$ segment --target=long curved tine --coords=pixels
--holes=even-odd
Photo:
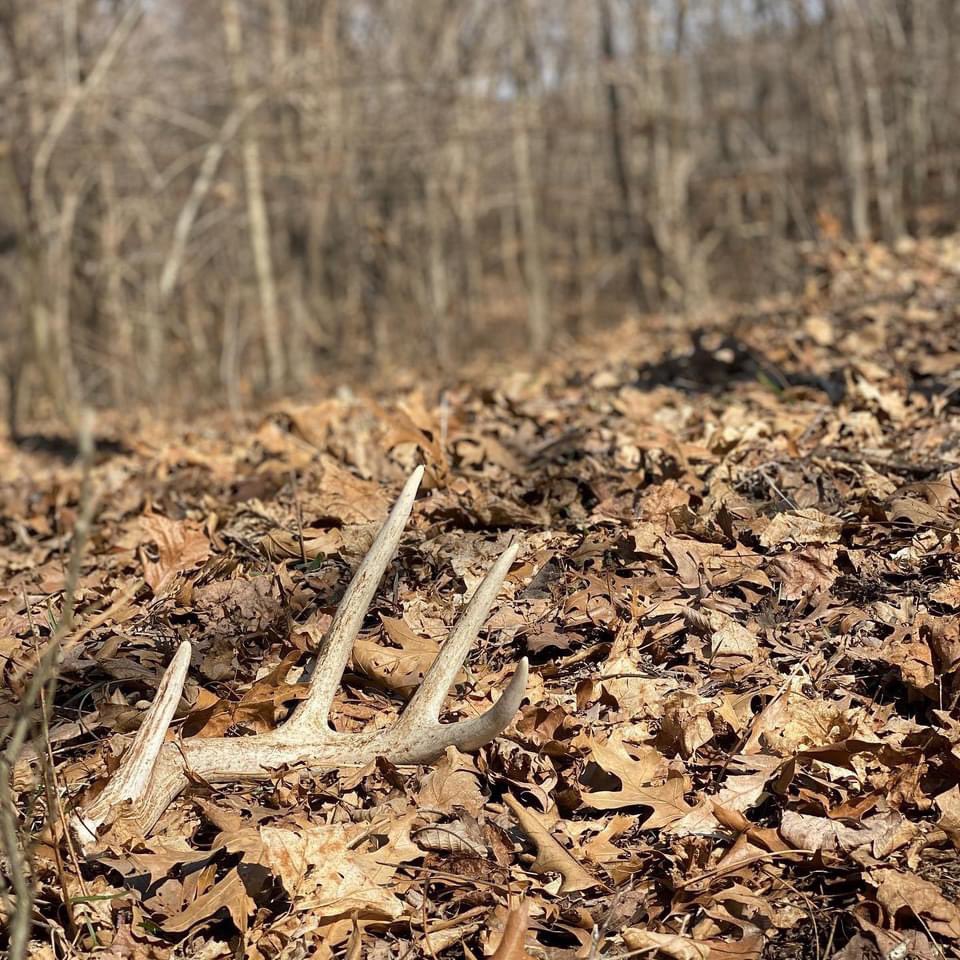
[[[191,658],[191,643],[183,640],[161,680],[156,695],[143,720],[130,746],[125,752],[117,769],[104,789],[83,814],[75,817],[75,826],[82,835],[90,834],[93,839],[106,817],[121,804],[130,801],[137,801],[147,793],[158,757],[184,687]]]
[[[307,699],[302,702],[285,726],[290,732],[307,729],[326,731],[329,710],[354,643],[380,581],[398,546],[425,470],[419,465],[411,474],[370,549],[358,568],[346,591],[331,625],[320,646]]]
[[[424,751],[427,745],[431,745],[433,753],[438,754],[451,745],[462,751],[470,751],[492,741],[507,727],[515,715],[525,695],[528,676],[528,661],[525,656],[519,661],[516,671],[497,702],[481,715],[448,724],[435,723],[416,728],[414,738],[401,744],[400,750],[405,753],[411,746],[414,753]]]
[[[420,686],[406,707],[397,725],[398,733],[422,725],[436,722],[446,696],[497,597],[500,588],[518,552],[518,545],[514,543],[509,546],[488,572],[478,587],[429,668]]]

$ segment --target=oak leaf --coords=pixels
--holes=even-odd
[[[584,805],[593,809],[618,809],[631,806],[651,807],[651,813],[642,824],[646,830],[666,826],[685,816],[691,809],[684,799],[685,785],[681,777],[670,777],[660,784],[655,782],[664,778],[668,771],[666,761],[655,748],[648,746],[637,748],[638,758],[628,753],[622,739],[615,733],[607,742],[594,744],[591,752],[592,758],[600,768],[619,779],[621,786],[619,790],[583,792],[581,798]]]

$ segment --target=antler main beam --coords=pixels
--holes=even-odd
[[[182,643],[161,681],[157,695],[133,741],[103,791],[71,818],[71,829],[82,850],[93,850],[106,827],[116,841],[147,835],[169,804],[193,781],[218,783],[269,779],[278,769],[301,765],[313,769],[362,765],[381,755],[398,764],[430,763],[452,745],[468,751],[496,738],[513,718],[525,693],[528,667],[524,657],[496,704],[480,716],[448,724],[438,722],[443,700],[494,602],[517,552],[512,544],[488,572],[429,669],[421,685],[393,727],[368,733],[344,734],[331,729],[327,718],[341,677],[377,586],[399,543],[423,474],[420,466],[412,474],[352,580],[320,648],[308,695],[286,722],[270,733],[240,738],[196,738],[164,742],[186,679],[191,653],[189,641]]]

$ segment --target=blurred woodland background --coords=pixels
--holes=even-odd
[[[124,0],[0,0],[0,362],[6,375],[8,421],[45,407],[68,419],[82,403],[178,407],[202,397],[233,404],[302,387],[326,372],[350,370],[371,378],[408,365],[443,375],[464,358],[516,349],[541,351],[563,339],[643,312],[698,309],[715,298],[744,298],[792,288],[803,245],[842,237],[888,240],[950,228],[960,211],[959,0]]]

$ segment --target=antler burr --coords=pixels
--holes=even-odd
[[[147,835],[169,804],[194,780],[213,784],[268,779],[279,769],[295,765],[316,769],[362,765],[381,755],[398,765],[432,762],[451,745],[469,751],[497,737],[513,718],[525,693],[528,667],[524,657],[498,701],[480,716],[446,724],[438,722],[443,700],[494,602],[516,554],[516,545],[510,545],[481,582],[410,702],[392,727],[371,732],[343,733],[332,730],[327,719],[335,692],[377,586],[399,543],[424,472],[419,466],[408,480],[347,590],[320,648],[307,697],[284,724],[269,733],[239,738],[192,738],[164,742],[186,679],[191,653],[189,641],[182,643],[161,681],[156,697],[119,766],[100,794],[71,817],[71,830],[83,851],[95,850],[100,836],[109,826],[113,839],[122,840]]]

